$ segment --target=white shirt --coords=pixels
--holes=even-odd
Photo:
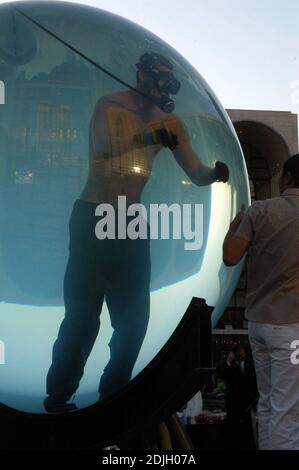
[[[299,322],[299,188],[289,188],[279,197],[253,202],[246,212],[243,219],[234,235],[251,242],[248,252],[246,309],[245,315],[248,320],[265,323],[284,324]]]

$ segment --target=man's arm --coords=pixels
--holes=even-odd
[[[227,182],[229,177],[229,172],[227,166],[221,162],[216,162],[215,167],[208,167],[201,162],[191,146],[190,139],[179,118],[175,118],[166,123],[167,129],[164,130],[168,133],[170,143],[169,147],[172,151],[175,158],[178,163],[193,183],[199,186],[209,185],[217,181],[220,182]]]
[[[230,266],[234,266],[240,261],[247,251],[250,245],[251,241],[236,236],[236,232],[239,226],[243,219],[244,215],[244,209],[243,205],[241,210],[236,216],[232,222],[231,221],[230,227],[225,237],[223,244],[223,261],[225,265]]]
[[[198,158],[196,154],[189,143],[183,141],[173,153],[178,163],[182,168],[193,183],[199,186],[204,186],[209,185],[215,182],[228,182],[228,170],[226,166],[221,162],[216,162],[215,167],[210,167],[203,164]]]

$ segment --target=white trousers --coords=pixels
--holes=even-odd
[[[292,364],[291,355],[294,350],[290,348],[292,341],[299,340],[299,324],[278,325],[253,322],[249,322],[249,336],[255,367],[260,397],[258,407],[259,437],[259,450],[299,450],[299,365]]]

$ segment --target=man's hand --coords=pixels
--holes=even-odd
[[[172,133],[167,131],[164,127],[153,132],[153,144],[161,144],[165,147],[167,147],[171,150],[173,150],[177,147],[178,143],[178,139],[176,135]]]
[[[133,144],[135,148],[140,148],[154,145],[159,144],[169,148],[170,150],[174,150],[178,144],[178,138],[174,133],[168,132],[166,128],[160,128],[153,132],[149,132],[142,134],[135,135],[133,138]]]
[[[224,183],[228,182],[229,178],[229,170],[226,164],[222,162],[218,161],[217,161],[215,165],[216,180],[214,181],[219,182],[224,182]]]

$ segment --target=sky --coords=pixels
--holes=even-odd
[[[225,108],[292,111],[299,114],[299,0],[133,0],[82,0],[76,3],[91,5],[120,15],[148,29],[166,41],[185,57],[201,74],[208,82]]]

